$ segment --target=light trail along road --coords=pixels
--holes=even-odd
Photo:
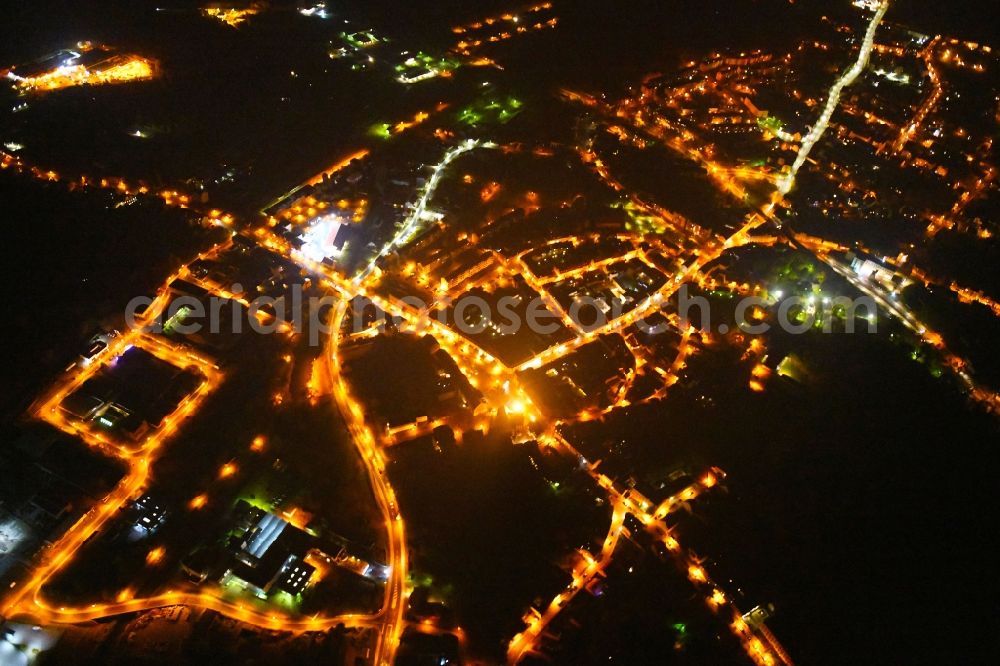
[[[830,121],[840,102],[843,89],[853,84],[867,67],[874,44],[875,35],[889,7],[889,2],[883,2],[876,11],[868,27],[856,62],[831,88],[825,107],[813,127],[804,139],[790,171],[782,176],[778,184],[779,192],[783,195],[789,193],[793,187],[798,173],[808,158],[814,146],[826,132]]]

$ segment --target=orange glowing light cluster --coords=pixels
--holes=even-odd
[[[156,61],[134,55],[113,57],[90,68],[80,65],[65,65],[40,75],[19,80],[16,85],[23,91],[45,92],[82,85],[98,85],[122,83],[153,79],[156,74]]]
[[[396,495],[385,475],[386,459],[364,417],[364,410],[351,394],[345,378],[342,373],[339,351],[341,325],[347,308],[338,308],[330,325],[331,333],[329,350],[326,356],[333,385],[332,393],[362,460],[367,469],[375,496],[383,515],[388,533],[388,546],[387,551],[390,574],[386,585],[380,630],[373,660],[374,664],[392,664],[405,626],[403,620],[409,594],[406,580],[408,575],[408,561],[405,534],[405,526],[399,511]],[[341,290],[347,286],[340,276],[331,275],[330,285],[340,284]],[[354,293],[353,284],[348,293]]]
[[[558,16],[546,19],[532,15],[551,9],[552,5],[549,1],[526,8],[522,13],[507,13],[486,18],[452,28],[453,33],[462,36],[451,52],[469,57],[473,57],[473,51],[485,44],[506,41],[520,34],[556,27],[559,21]],[[471,64],[482,65],[494,65],[493,61],[487,58],[481,58]]]
[[[622,493],[611,479],[597,470],[595,464],[588,464],[586,468],[591,477],[609,494],[616,506],[621,506],[648,529],[682,565],[689,579],[700,591],[704,590],[706,602],[714,611],[721,611],[725,607],[734,619],[730,627],[739,640],[748,657],[759,666],[791,666],[792,662],[776,638],[762,624],[757,628],[752,628],[742,619],[742,615],[719,585],[712,581],[701,559],[683,549],[668,526],[663,522],[664,508],[672,509],[682,505],[686,498],[692,499],[715,485],[725,474],[716,467],[705,473],[700,480],[664,501],[652,514],[648,512],[649,501],[633,490]],[[536,645],[541,632],[538,628],[546,616],[532,610],[524,616],[528,628],[514,637],[508,648],[508,663],[516,663]],[[541,445],[562,450],[579,460],[580,454],[568,441],[556,432],[550,431],[539,441]],[[556,605],[564,604],[564,600],[572,597],[563,592],[556,600]],[[594,559],[585,557],[588,563]]]
[[[900,153],[905,146],[920,130],[928,116],[937,106],[944,92],[943,86],[940,75],[935,63],[935,53],[940,41],[940,37],[932,40],[921,54],[932,85],[931,91],[908,126],[903,129],[893,146],[894,152]]]
[[[221,381],[222,376],[212,363],[183,348],[172,344],[161,338],[150,336],[136,329],[114,339],[102,355],[102,361],[83,367],[78,367],[67,377],[65,383],[52,392],[37,411],[38,417],[65,432],[79,437],[89,445],[107,452],[111,455],[124,458],[139,458],[157,449],[164,440],[175,432],[179,425],[198,408],[203,400]],[[136,441],[117,439],[92,423],[74,418],[60,408],[63,400],[126,350],[130,345],[143,349],[162,361],[181,368],[194,367],[203,375],[203,381],[193,393],[180,402],[174,412],[164,418],[158,428]]]
[[[323,182],[324,178],[328,177],[344,169],[354,161],[363,159],[368,156],[370,151],[366,149],[362,149],[348,155],[321,172],[306,182],[305,185],[315,185]]]
[[[258,14],[260,10],[256,7],[238,8],[210,7],[202,8],[203,15],[220,21],[231,27],[237,27],[246,21],[250,17]]]
[[[465,24],[456,26],[452,28],[452,32],[456,34],[463,34],[483,29],[485,27],[492,26],[499,23],[505,22],[513,24],[517,24],[521,22],[520,14],[510,13],[505,14],[492,16]],[[524,10],[524,14],[530,14],[552,9],[552,2],[544,2],[529,7]]]
[[[165,549],[161,546],[149,550],[145,559],[147,566],[155,566],[161,563],[165,555]]]

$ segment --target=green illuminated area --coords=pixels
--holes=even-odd
[[[169,335],[173,333],[177,326],[183,323],[187,316],[191,313],[192,309],[186,306],[183,306],[171,317],[164,323],[163,328],[164,334]]]
[[[342,59],[350,62],[350,67],[354,72],[369,68],[376,62],[374,56],[370,53],[375,47],[389,41],[379,37],[371,30],[365,30],[352,33],[341,32],[339,35],[340,41],[343,45],[338,47],[336,42],[332,43],[328,54],[333,60]]]
[[[779,118],[768,115],[757,119],[758,125],[761,129],[776,135],[783,129],[783,123]]]
[[[302,601],[302,592],[293,595],[283,590],[280,590],[270,595],[269,600],[279,607],[292,612],[299,612]]]
[[[264,498],[273,498],[274,492],[269,486],[265,478],[259,478],[245,488],[236,501],[242,500],[253,507],[265,512],[273,512],[277,509],[277,505],[272,499],[269,501]]]
[[[220,583],[220,588],[225,598],[251,603],[259,611],[266,611],[270,608],[279,608],[292,613],[298,613],[301,609],[303,598],[302,592],[293,595],[283,590],[278,590],[267,593],[233,574],[228,574]]]
[[[364,30],[353,33],[341,33],[340,36],[343,41],[355,49],[363,49],[375,46],[383,42],[370,30]]]
[[[655,216],[650,214],[644,209],[631,201],[627,201],[622,204],[614,204],[612,208],[622,208],[626,211],[628,218],[625,225],[627,230],[633,232],[644,235],[650,235],[661,234],[666,231],[666,227],[661,219]]]
[[[682,622],[676,622],[671,627],[675,635],[675,649],[679,650],[683,650],[685,646],[688,642],[690,637],[688,631],[687,625]]]
[[[419,50],[415,55],[409,57],[402,63],[396,66],[397,80],[404,83],[414,83],[440,76],[449,76],[451,72],[461,66],[461,62],[454,58],[445,57],[437,58]]]
[[[459,121],[470,126],[474,127],[484,123],[496,123],[503,124],[508,122],[520,113],[523,109],[523,102],[512,96],[504,98],[498,98],[480,99],[461,110],[457,116]]]
[[[377,123],[369,127],[368,134],[377,138],[387,140],[392,137],[392,124],[388,123]]]

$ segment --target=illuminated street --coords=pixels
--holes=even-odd
[[[933,21],[924,10],[888,0],[811,4],[750,0],[710,7],[583,3],[405,5],[257,2],[106,8],[23,7],[11,19],[0,72],[0,199],[11,218],[9,360],[0,465],[0,663],[326,663],[377,666],[445,664],[991,663],[992,529],[1000,394],[997,169],[993,147],[1000,118],[1000,60],[979,10],[947,7]]]

